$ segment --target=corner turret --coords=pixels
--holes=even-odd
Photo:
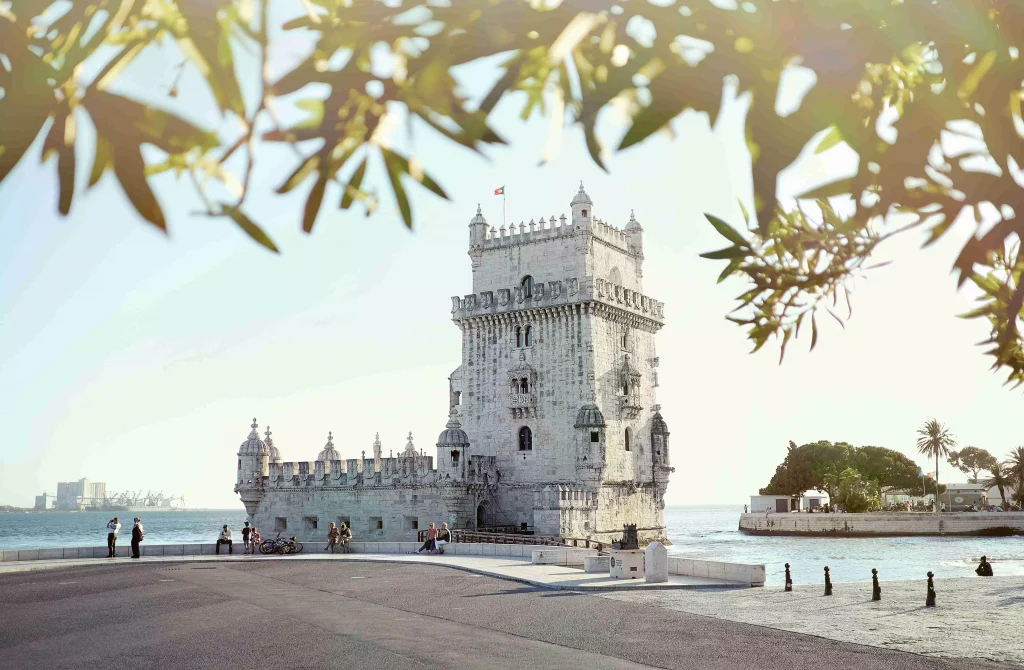
[[[469,225],[470,232],[469,251],[471,258],[471,263],[474,270],[480,266],[482,258],[482,253],[487,235],[488,227],[487,222],[482,213],[480,205],[478,203],[476,213]]]
[[[583,229],[590,230],[594,219],[593,212],[593,203],[591,199],[584,189],[583,184],[581,180],[578,192],[571,201],[572,224],[575,229]]]
[[[633,254],[643,258],[643,229],[639,222],[636,220],[634,212],[631,209],[630,219],[624,229],[628,242],[628,248]]]

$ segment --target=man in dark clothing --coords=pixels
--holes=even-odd
[[[989,577],[993,576],[993,571],[991,565],[987,560],[986,556],[982,556],[980,559],[980,564],[976,569],[976,573],[978,576]]]
[[[144,530],[140,520],[137,516],[134,520],[134,525],[132,531],[131,547],[132,553],[132,558],[137,559],[140,557],[140,544],[144,536]]]
[[[250,538],[251,530],[250,523],[246,521],[242,530],[241,529],[242,540],[243,538],[244,553],[246,554],[250,553]]]

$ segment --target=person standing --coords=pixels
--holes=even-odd
[[[140,519],[137,516],[134,520],[132,532],[131,546],[132,552],[132,558],[136,559],[140,558],[140,544],[144,537],[144,530]]]
[[[107,524],[106,528],[108,532],[107,537],[108,553],[108,557],[116,557],[116,542],[118,533],[121,527],[117,517],[115,517]]]
[[[229,550],[229,554],[233,553],[232,544],[232,535],[228,525],[225,524],[222,528],[222,530],[217,540],[215,553],[219,555],[221,545],[226,544]]]
[[[244,550],[244,554],[249,554],[251,549],[250,544],[251,530],[249,521],[246,521],[242,530],[241,533],[243,541]]]

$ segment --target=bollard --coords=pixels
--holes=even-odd
[[[933,574],[930,570],[927,574],[928,581],[927,588],[926,607],[936,607],[936,593],[934,589]]]
[[[825,596],[832,596],[832,584],[830,579],[829,568],[827,565],[824,569],[825,579]]]
[[[878,579],[878,573],[877,569],[872,568],[872,601],[881,601],[881,591]]]
[[[792,581],[790,571],[790,564],[786,562],[785,567],[785,592],[792,592]]]

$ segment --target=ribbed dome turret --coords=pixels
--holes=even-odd
[[[328,440],[323,450],[319,454],[316,460],[319,461],[326,461],[341,460],[339,452],[336,449],[333,444],[332,438],[332,434],[329,430]]]
[[[269,455],[269,450],[265,443],[260,439],[257,431],[258,425],[254,417],[251,427],[251,431],[246,439],[240,446],[238,456],[252,456]]]
[[[606,426],[605,420],[601,411],[595,404],[590,403],[581,407],[578,413],[574,427],[579,428],[599,427],[602,428]]]
[[[271,436],[272,433],[268,425],[265,434],[265,443],[269,451],[269,457],[271,462],[281,462],[281,458],[279,450],[274,444]]]
[[[631,210],[630,220],[626,225],[624,229],[626,231],[641,231],[643,230],[640,224],[636,219],[633,210]]]
[[[486,225],[487,222],[482,212],[481,206],[478,204],[475,216],[473,218],[470,223],[470,225],[478,224],[482,224]]]
[[[584,204],[591,205],[592,201],[587,193],[585,192],[582,181],[581,181],[579,189],[577,193],[571,202],[571,206],[579,204]]]
[[[462,428],[457,416],[457,410],[452,407],[445,430],[440,433],[437,443],[437,447],[469,447],[469,439],[467,434]]]

